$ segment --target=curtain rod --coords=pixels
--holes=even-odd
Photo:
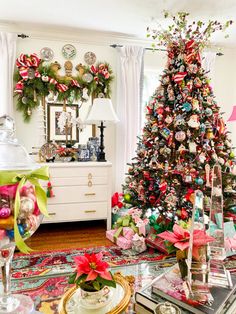
[[[23,34],[20,34],[16,35],[20,38],[25,39],[25,38],[29,38],[29,36],[25,34],[21,33]]]
[[[167,49],[159,48],[143,48],[146,50],[162,51],[167,51]],[[109,46],[113,48],[123,47],[123,45],[113,44],[111,45]],[[225,55],[221,52],[217,52],[216,55],[218,56],[222,56]]]
[[[166,49],[160,48],[143,48],[146,50],[162,51],[168,51]],[[123,45],[113,44],[109,46],[113,48],[123,47]]]

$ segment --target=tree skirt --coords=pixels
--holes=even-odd
[[[136,254],[131,250],[123,250],[116,246],[111,246],[107,247],[102,247],[53,251],[38,252],[28,255],[17,253],[14,255],[12,278],[12,290],[19,293],[19,292],[30,296],[34,300],[36,308],[43,313],[50,314],[56,314],[60,299],[67,289],[71,287],[68,283],[68,277],[70,273],[74,271],[74,267],[75,265],[73,257],[87,253],[94,253],[103,252],[104,260],[108,262],[111,266],[120,266],[130,264],[138,264],[146,261],[153,262],[163,260],[166,256],[151,249],[140,254]]]

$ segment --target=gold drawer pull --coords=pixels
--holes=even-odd
[[[95,213],[97,211],[95,210],[86,210],[83,212],[88,213]]]
[[[88,175],[88,179],[91,180],[92,178],[92,174],[90,172]]]
[[[92,185],[93,185],[91,180],[89,180],[88,183],[88,187],[92,187]]]
[[[49,213],[49,216],[55,216],[56,214],[54,211],[53,213]]]
[[[93,196],[97,194],[95,193],[86,193],[83,195],[88,196]]]

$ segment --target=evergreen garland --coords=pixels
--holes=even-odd
[[[14,76],[14,81],[16,82],[15,89],[15,95],[17,98],[17,103],[16,108],[23,113],[24,121],[28,122],[30,120],[32,112],[39,104],[39,100],[49,95],[50,91],[57,94],[57,100],[62,101],[67,100],[68,104],[80,100],[85,103],[88,99],[83,98],[83,89],[86,88],[88,96],[92,95],[95,97],[105,97],[109,98],[111,95],[111,83],[115,77],[112,74],[112,70],[109,64],[105,62],[103,63],[100,62],[90,67],[86,66],[83,66],[83,71],[82,75],[72,76],[74,77],[64,76],[59,76],[53,67],[53,63],[49,65],[45,65],[44,61],[38,58],[36,54],[29,55],[21,54],[19,58],[16,61],[17,70]],[[83,76],[87,74],[91,75],[91,80],[85,80]],[[30,71],[33,71],[33,75],[30,75]]]

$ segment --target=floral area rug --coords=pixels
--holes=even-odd
[[[71,287],[67,283],[69,274],[73,271],[75,266],[73,257],[87,253],[94,253],[103,252],[104,260],[108,262],[113,267],[124,266],[128,264],[140,264],[147,261],[152,262],[163,261],[166,257],[166,256],[151,249],[150,250],[140,254],[136,254],[131,250],[123,250],[116,246],[111,246],[107,247],[102,247],[54,251],[37,252],[29,255],[19,254],[15,254],[13,262],[12,283],[12,289],[14,292],[21,293],[28,295],[33,299],[37,310],[45,314],[58,314],[58,304],[65,291]]]

